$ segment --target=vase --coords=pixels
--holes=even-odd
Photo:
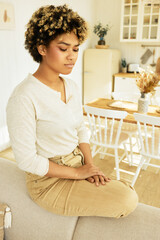
[[[98,41],[98,45],[105,45],[105,42],[104,37],[100,37],[100,40]]]
[[[126,73],[127,72],[127,68],[126,67],[122,67],[122,73]]]
[[[144,113],[145,115],[148,111],[149,100],[148,99],[148,94],[147,93],[143,93],[142,91],[140,98],[138,100],[138,112],[140,113]]]

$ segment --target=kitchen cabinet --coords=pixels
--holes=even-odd
[[[139,90],[136,84],[136,76],[133,74],[128,73],[124,74],[123,73],[119,73],[114,75],[114,92],[130,92],[139,93]]]
[[[121,23],[120,40],[123,42],[156,42],[160,41],[160,2],[159,0],[152,2],[149,0],[122,0],[122,8]]]
[[[158,5],[158,3],[152,4],[148,4],[144,2],[143,1],[142,10],[142,22],[140,40],[149,42],[158,41],[160,40],[160,36],[159,38],[160,32],[160,0]]]
[[[139,92],[135,82],[135,78],[123,77],[115,77],[115,80],[114,85],[115,83],[114,91],[119,92],[137,92],[135,93]]]
[[[140,97],[140,92],[136,84],[136,78],[134,74],[126,73],[127,74],[121,73],[119,73],[114,75],[114,84],[113,90],[112,97],[117,100],[124,100],[128,101],[137,102],[139,97]]]
[[[88,49],[84,51],[83,68],[83,102],[84,104],[101,97],[102,98],[111,98],[113,80],[113,76],[114,74],[119,72],[119,70],[121,55],[120,51],[116,49]]]
[[[136,84],[136,77],[134,73],[118,73],[114,75],[113,90],[112,97],[117,100],[122,100],[134,102],[138,102],[138,100],[140,96],[140,91]],[[153,97],[151,93],[148,94],[149,99],[149,103],[153,105],[157,105],[160,106],[160,83],[156,88],[155,95],[154,93]]]

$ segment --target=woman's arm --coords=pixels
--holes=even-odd
[[[109,179],[105,177],[104,173],[96,166],[93,163],[92,157],[91,154],[90,147],[88,143],[81,143],[79,146],[79,147],[83,154],[85,159],[85,165],[82,166],[78,168],[70,167],[62,165],[59,165],[51,161],[49,161],[49,169],[47,174],[45,175],[49,177],[54,177],[68,179],[77,179],[75,180],[85,179],[92,183],[93,181],[98,187],[99,183],[104,184],[109,181]]]
[[[24,171],[39,175],[40,176],[45,176],[62,178],[71,179],[84,179],[90,176],[97,174],[102,174],[100,170],[97,167],[88,165],[83,166],[77,169],[65,166],[61,166],[57,164],[52,162],[38,154],[36,148],[36,115],[34,107],[30,99],[26,97],[22,96],[11,98],[7,106],[7,120],[8,128],[10,136],[11,143],[14,154],[19,167]]]
[[[79,147],[84,156],[84,161],[85,165],[92,165],[94,166],[93,160],[90,148],[90,145],[87,143],[81,143],[80,142]],[[107,178],[104,174],[100,175],[98,174],[96,174],[92,176],[86,178],[86,180],[92,183],[95,183],[97,187],[101,183],[103,185],[105,185],[105,182],[109,182],[110,180],[110,178]]]
[[[27,96],[20,95],[10,98],[8,102],[6,112],[7,110],[7,122],[10,139],[13,152],[19,168],[24,171],[39,175],[40,176],[44,176],[48,172],[49,164],[49,160],[42,156],[37,153],[36,144],[36,112],[33,103]]]
[[[99,168],[91,164],[84,165],[78,168],[70,167],[62,165],[58,165],[58,164],[51,161],[49,161],[49,168],[48,173],[44,176],[53,177],[68,179],[85,179],[92,176],[96,175],[100,175],[104,176],[104,174],[99,169]]]
[[[84,160],[85,164],[93,164],[93,159],[91,153],[90,144],[86,143],[81,143],[80,142],[79,147],[84,156]]]
[[[89,136],[88,131],[84,123],[83,116],[83,112],[81,103],[79,100],[79,106],[77,106],[77,109],[79,109],[79,117],[80,123],[78,128],[77,129],[77,133],[79,140],[79,147],[84,156],[84,162],[86,166],[90,165],[95,166],[93,162],[93,160],[90,148],[89,140]],[[89,177],[86,177],[86,180],[92,183],[95,183],[97,187],[98,185],[99,187],[99,183],[100,183],[104,185],[106,181],[107,182],[111,180],[108,178],[102,173],[100,176],[100,174],[96,174]]]

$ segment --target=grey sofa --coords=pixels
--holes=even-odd
[[[18,169],[17,165],[8,160],[0,159],[0,202],[5,202],[11,207],[12,215],[12,227],[8,229],[5,229],[5,240],[87,240],[91,239],[94,240],[106,240],[110,239],[113,240],[156,240],[160,239],[160,209],[142,204],[139,204],[135,211],[126,218],[117,219],[98,217],[66,217],[55,215],[41,208],[30,199],[26,191],[24,176],[24,173]]]

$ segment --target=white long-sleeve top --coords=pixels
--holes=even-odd
[[[89,143],[89,140],[86,128],[83,121],[83,115],[79,92],[78,88],[74,81],[68,79],[64,79],[66,98],[66,104],[61,99],[61,94],[41,82],[30,73],[27,78],[18,85],[14,90],[7,104],[7,122],[12,148],[19,167],[24,171],[43,176],[48,172],[49,166],[49,162],[48,158],[58,156],[69,154],[74,150],[77,145],[83,142]]]

